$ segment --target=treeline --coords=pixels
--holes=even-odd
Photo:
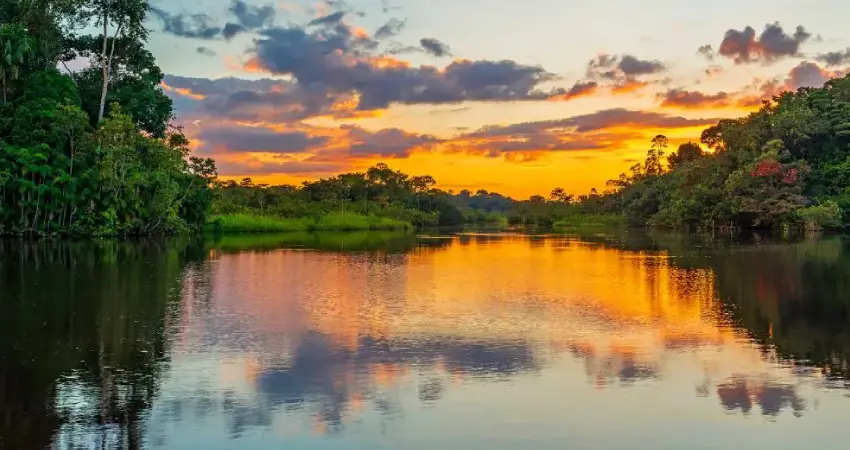
[[[150,52],[144,48],[149,32],[143,25],[149,6],[147,0],[3,0],[0,4],[0,210],[0,234],[128,235],[174,232],[202,227],[212,199],[211,183],[217,174],[212,159],[189,158],[188,142],[179,129],[169,125],[173,116],[172,102],[159,88],[163,75]],[[88,66],[73,74],[68,68],[68,62],[89,61]],[[101,30],[101,34],[84,34],[89,30]]]
[[[787,228],[794,227],[842,229],[846,227],[850,203],[850,76],[828,81],[823,88],[804,88],[794,92],[787,92],[766,103],[759,111],[739,119],[722,120],[702,133],[701,142],[709,151],[694,143],[683,144],[664,161],[669,142],[663,135],[655,138],[644,162],[634,165],[628,173],[608,182],[608,192],[582,201],[587,210],[622,214],[631,225],[652,225],[676,228]]]
[[[380,163],[362,172],[346,173],[296,186],[255,184],[250,178],[218,183],[211,214],[219,219],[238,221],[238,217],[244,215],[288,219],[354,216],[387,218],[409,223],[417,227],[456,226],[465,224],[526,225],[552,226],[564,221],[580,218],[586,222],[588,218],[609,222],[615,214],[600,213],[591,201],[600,197],[595,191],[588,196],[574,197],[557,187],[548,198],[537,196],[521,201],[497,193],[480,190],[475,193],[466,190],[456,193],[435,188],[436,182],[432,176],[411,176]],[[260,229],[263,225],[253,220],[250,226]],[[290,227],[299,227],[298,223],[290,223]]]
[[[347,173],[311,182],[305,182],[301,186],[287,185],[270,186],[262,184],[255,184],[249,177],[238,183],[233,181],[220,183],[212,209],[212,215],[250,214],[291,219],[307,217],[322,217],[331,214],[382,217],[407,222],[418,227],[459,225],[464,223],[463,213],[451,203],[451,195],[433,187],[437,182],[430,176],[410,176],[380,163],[364,172]]]

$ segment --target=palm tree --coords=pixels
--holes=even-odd
[[[18,24],[8,24],[0,27],[0,82],[2,82],[3,98],[3,103],[8,102],[7,95],[9,81],[15,80],[19,77],[20,67],[24,62],[24,55],[30,51],[30,40],[25,28]]]

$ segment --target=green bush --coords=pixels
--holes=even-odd
[[[840,228],[843,224],[842,210],[835,201],[827,200],[821,204],[797,210],[797,216],[804,222],[806,229],[813,230],[820,230],[825,228],[832,229]]]

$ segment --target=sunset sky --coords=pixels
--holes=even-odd
[[[700,131],[720,118],[738,117],[758,107],[762,99],[787,89],[821,85],[830,77],[845,74],[850,66],[850,36],[845,29],[849,7],[844,0],[683,2],[672,0],[619,1],[517,0],[310,0],[152,0],[150,48],[167,75],[162,88],[174,99],[178,115],[198,154],[215,158],[222,178],[252,177],[256,183],[294,183],[366,168],[381,161],[410,174],[432,174],[442,189],[486,189],[521,198],[562,187],[575,195],[599,188],[643,157],[653,135],[666,134],[673,145],[699,138]]]

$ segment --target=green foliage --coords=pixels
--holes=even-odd
[[[622,213],[632,225],[650,224],[678,228],[748,227],[766,228],[807,226],[811,227],[842,228],[850,206],[850,76],[830,81],[821,89],[808,88],[782,94],[759,111],[741,119],[724,120],[702,132],[702,143],[714,152],[705,154],[695,143],[683,144],[668,160],[668,170],[659,170],[658,160],[667,141],[660,136],[655,138],[644,163],[635,165],[630,172],[608,183],[610,190],[600,198],[586,197],[581,202],[585,211]],[[820,203],[811,207],[814,198]]]
[[[350,213],[330,213],[318,217],[280,218],[242,214],[214,216],[207,227],[208,231],[224,233],[258,233],[281,232],[310,231],[357,231],[380,230],[406,230],[412,228],[412,224],[384,217],[380,217]]]
[[[306,217],[321,221],[331,221],[333,217],[355,218],[359,216],[385,218],[422,227],[442,225],[458,225],[464,222],[464,215],[453,203],[449,194],[433,188],[435,182],[431,176],[411,177],[401,172],[393,170],[381,163],[363,172],[341,174],[333,177],[305,183],[299,187],[287,185],[278,186],[258,185],[246,178],[239,183],[233,182],[220,183],[212,208],[213,215],[247,215],[273,217],[283,219],[300,219]],[[329,225],[330,229],[344,229],[348,226],[342,222]],[[360,229],[364,226],[372,226],[371,222],[364,225],[356,224],[353,229]]]
[[[11,0],[0,2],[0,78],[4,98],[0,110],[0,234],[114,235],[172,233],[202,227],[212,203],[216,171],[213,160],[189,157],[188,143],[180,130],[168,127],[173,114],[171,102],[158,87],[163,75],[151,54],[143,47],[148,34],[142,23],[149,7],[146,0]],[[79,57],[90,59],[91,67],[75,74],[61,74],[55,66]],[[100,36],[78,35],[79,30],[104,29]]]
[[[825,228],[838,228],[842,226],[843,222],[843,213],[837,202],[828,199],[824,204],[798,209],[796,212],[798,216],[804,223],[807,229],[812,230],[819,230]]]

